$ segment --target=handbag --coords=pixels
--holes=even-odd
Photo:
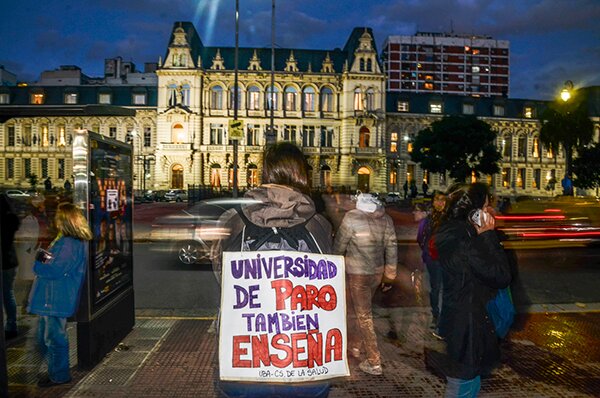
[[[499,289],[496,295],[493,299],[489,300],[486,306],[489,315],[493,322],[496,333],[499,338],[504,338],[508,332],[513,323],[516,312],[512,299],[509,287],[503,289]]]

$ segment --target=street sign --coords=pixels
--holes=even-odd
[[[234,140],[239,140],[243,139],[243,121],[241,120],[229,120],[229,139]]]

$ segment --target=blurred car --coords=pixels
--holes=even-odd
[[[188,196],[187,191],[180,189],[172,189],[165,193],[164,196],[165,201],[174,201],[179,202],[186,201],[188,200]]]
[[[8,190],[4,193],[10,198],[29,198],[31,195],[23,191],[19,190]]]
[[[153,223],[150,236],[150,240],[156,243],[155,247],[169,250],[182,264],[190,265],[210,262],[210,249],[213,242],[223,236],[223,232],[217,226],[219,217],[227,210],[247,204],[259,203],[258,201],[246,198],[220,198],[201,201],[186,209],[171,215],[156,218]]]
[[[401,201],[402,200],[400,194],[397,192],[388,192],[386,196],[384,198],[384,202],[387,204],[397,203]]]
[[[581,247],[600,244],[600,202],[594,198],[573,197],[563,196],[554,198],[532,198],[519,200],[509,206],[504,213],[496,215],[496,229],[500,232],[504,247],[509,249],[532,248]]]

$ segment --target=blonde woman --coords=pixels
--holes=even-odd
[[[47,252],[39,251],[34,266],[35,279],[30,296],[28,309],[30,313],[39,315],[37,342],[41,353],[48,361],[48,375],[38,381],[38,386],[43,388],[66,383],[71,381],[69,361],[69,346],[66,328],[67,318],[75,313],[79,300],[79,295],[86,269],[88,254],[88,246],[87,241],[91,240],[92,234],[85,218],[80,209],[71,203],[62,203],[58,207],[55,217],[55,223],[58,234],[49,247]]]

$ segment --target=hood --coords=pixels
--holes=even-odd
[[[304,194],[290,187],[273,184],[267,184],[247,192],[245,197],[260,201],[260,203],[246,206],[242,209],[250,221],[259,226],[264,227],[291,227],[302,223],[314,216],[315,212],[315,205],[311,198]]]

